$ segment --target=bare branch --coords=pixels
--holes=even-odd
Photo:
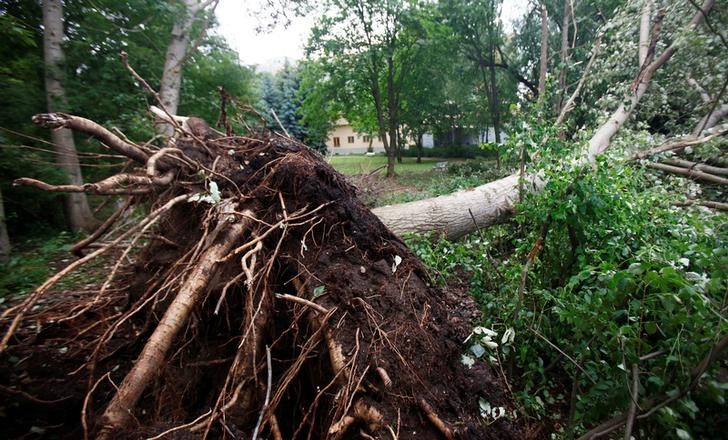
[[[67,128],[71,129],[75,131],[87,134],[97,139],[109,148],[122,154],[140,163],[145,163],[148,158],[148,154],[136,145],[126,142],[102,126],[88,119],[61,113],[44,113],[33,116],[32,122],[41,127],[50,129]]]

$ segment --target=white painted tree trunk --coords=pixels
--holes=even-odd
[[[63,71],[64,55],[62,45],[64,36],[63,23],[63,2],[59,0],[44,0],[43,5],[45,82],[47,104],[49,112],[58,112],[67,111],[66,96],[63,84]],[[57,165],[63,170],[68,177],[69,183],[73,185],[80,185],[84,183],[72,132],[67,129],[58,129],[50,131]],[[70,228],[75,231],[91,229],[95,223],[85,193],[70,193],[65,196],[65,208],[67,221]]]
[[[0,263],[3,263],[7,261],[10,255],[11,247],[9,238],[4,210],[4,203],[1,190],[0,192]]]
[[[474,231],[476,228],[467,209],[471,210],[479,227],[483,228],[502,222],[512,214],[519,192],[518,175],[514,175],[468,190],[458,192],[450,195],[397,205],[383,207],[372,210],[383,223],[398,235],[414,232],[428,232],[454,239]],[[676,48],[672,45],[647,67],[634,92],[629,97],[629,106],[621,105],[601,127],[594,134],[589,144],[588,160],[592,161],[607,148],[612,137],[622,126],[646,91],[652,76],[675,52]],[[532,174],[527,177],[533,190],[540,190],[547,183]],[[704,19],[703,12],[698,11],[688,26],[693,27],[701,24]],[[705,0],[701,8],[707,14],[714,4],[714,0]],[[641,20],[641,25],[649,26],[649,20]]]

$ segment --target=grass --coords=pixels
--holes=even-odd
[[[344,155],[340,156],[333,156],[327,160],[338,171],[346,175],[350,175],[367,174],[387,164],[387,157],[383,155],[368,156],[362,155]],[[435,163],[443,161],[442,159],[432,158],[422,158],[422,163],[416,163],[416,158],[410,157],[403,157],[403,164],[395,163],[395,172],[399,174],[412,173],[423,173],[432,170]],[[456,162],[461,159],[455,159]]]
[[[423,158],[421,163],[416,163],[416,158],[405,157],[402,164],[395,163],[396,177],[391,180],[383,178],[387,159],[385,155],[368,156],[359,153],[358,155],[336,156],[329,158],[329,163],[340,172],[351,177],[361,191],[360,196],[368,206],[373,207],[402,203],[419,200],[477,186],[486,182],[502,177],[503,171],[495,170],[495,161],[455,159]],[[445,172],[432,169],[434,164],[446,160],[451,168]],[[366,176],[379,168],[383,168],[374,176]]]

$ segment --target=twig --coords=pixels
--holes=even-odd
[[[655,169],[674,174],[682,175],[696,179],[722,185],[728,185],[728,178],[721,177],[691,168],[685,168],[659,163],[647,163],[646,166]]]
[[[707,136],[696,138],[691,136],[673,141],[670,141],[664,144],[646,151],[636,153],[631,159],[642,159],[648,156],[676,150],[691,146],[698,145],[709,141],[716,137],[719,137],[727,133],[728,133],[728,129],[723,129]]]
[[[723,336],[723,338],[712,347],[698,365],[693,370],[691,376],[691,380],[688,386],[680,392],[667,396],[662,397],[663,400],[655,400],[644,405],[645,410],[641,414],[636,416],[636,420],[646,419],[660,409],[673,402],[680,399],[697,387],[703,375],[712,362],[714,362],[728,346],[728,336]],[[605,435],[617,429],[626,423],[627,419],[627,415],[623,413],[599,425],[583,435],[577,440],[586,440],[593,439],[599,436]]]
[[[171,428],[163,432],[152,437],[147,438],[146,440],[156,440],[161,439],[170,434],[177,431],[193,426],[198,423],[204,418],[211,414],[212,410],[208,410],[207,412],[201,415],[194,420],[188,423]]]
[[[722,211],[728,211],[728,203],[724,203],[715,201],[710,201],[690,200],[692,201],[678,202],[672,204],[678,206],[686,206],[699,205]]]
[[[528,327],[530,331],[540,338],[550,346],[556,350],[565,357],[583,373],[592,384],[596,384],[596,382],[574,359],[545,337],[532,327]]]
[[[271,109],[270,111],[273,116],[280,127],[283,131],[285,133],[286,137],[291,138],[290,134],[288,132],[279,119],[274,109]]]
[[[468,208],[468,211],[473,223],[477,230],[482,241],[483,241],[483,245],[486,246],[486,239],[470,208]],[[485,254],[490,264],[494,271],[501,280],[503,280],[503,276],[495,264],[490,254],[489,250],[485,247]]]
[[[599,34],[593,50],[592,55],[584,69],[581,77],[574,91],[562,109],[553,126],[557,128],[561,126],[566,116],[574,107],[575,102],[586,80],[587,76],[590,71],[594,61],[596,58],[601,46],[601,41],[603,34]]]
[[[329,310],[311,301],[301,297],[295,296],[288,294],[280,294],[276,293],[275,295],[277,299],[282,299],[300,304],[305,305],[321,313],[326,314],[330,311]]]
[[[97,228],[94,232],[87,237],[71,246],[69,250],[72,254],[82,258],[82,250],[95,241],[111,227],[116,221],[131,205],[134,199],[133,197],[128,197],[124,204],[124,205],[117,210],[105,220],[103,224]]]
[[[266,346],[267,377],[267,386],[265,398],[263,408],[262,408],[255,428],[253,433],[252,440],[257,440],[259,430],[270,401],[271,390],[272,386],[272,367],[270,347]]]
[[[632,385],[631,400],[628,414],[626,427],[624,436],[624,440],[630,440],[634,424],[637,408],[637,403],[639,396],[639,368],[637,363],[632,363]]]

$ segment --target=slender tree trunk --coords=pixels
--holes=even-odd
[[[495,66],[494,49],[491,45],[490,52],[490,61],[489,65],[490,77],[491,93],[490,106],[491,118],[494,131],[494,136],[496,145],[500,145],[501,141],[500,131],[500,118],[498,93]],[[496,147],[497,168],[500,169],[501,164],[499,148]]]
[[[652,0],[643,0],[643,9],[640,22],[640,36],[638,52],[638,62],[641,67],[647,58],[650,44],[650,23],[652,4]]]
[[[63,71],[64,55],[62,45],[64,37],[63,20],[63,2],[59,0],[45,0],[43,4],[44,50],[46,99],[49,112],[60,112],[68,110],[65,90],[63,84]],[[63,128],[51,131],[51,137],[55,154],[55,161],[67,176],[69,184],[80,185],[84,183],[73,136],[71,130]],[[73,193],[65,195],[65,212],[68,225],[73,231],[88,230],[92,228],[95,222],[85,193]]]
[[[562,39],[561,44],[561,50],[560,54],[561,58],[561,64],[559,72],[558,82],[559,98],[556,103],[555,112],[557,115],[561,113],[566,95],[566,85],[569,41],[569,28],[571,20],[572,11],[571,10],[571,0],[563,0],[564,5],[563,10],[563,17],[561,29],[561,35]]]
[[[387,56],[386,62],[387,64],[387,94],[388,124],[390,147],[394,150],[394,154],[398,162],[401,163],[401,154],[398,136],[398,105],[397,101],[395,79],[394,80],[395,72],[393,54],[390,52]]]
[[[420,132],[420,134],[417,134],[415,141],[416,148],[417,152],[417,158],[416,163],[421,163],[422,159],[421,161],[423,150],[423,136]]]
[[[4,263],[8,260],[10,253],[11,247],[8,234],[6,220],[4,210],[4,203],[1,190],[0,191],[0,263]]]
[[[160,84],[159,92],[162,103],[170,114],[177,114],[179,103],[183,69],[188,53],[188,46],[190,42],[191,31],[199,12],[209,5],[218,3],[210,0],[183,0],[183,11],[173,26],[170,41],[167,47],[164,66]],[[168,135],[173,135],[173,128],[170,124],[160,123],[157,127],[157,133]]]
[[[538,87],[539,95],[539,99],[543,99],[543,95],[545,91],[548,56],[548,12],[545,3],[541,3],[541,35],[540,46],[539,83]]]

